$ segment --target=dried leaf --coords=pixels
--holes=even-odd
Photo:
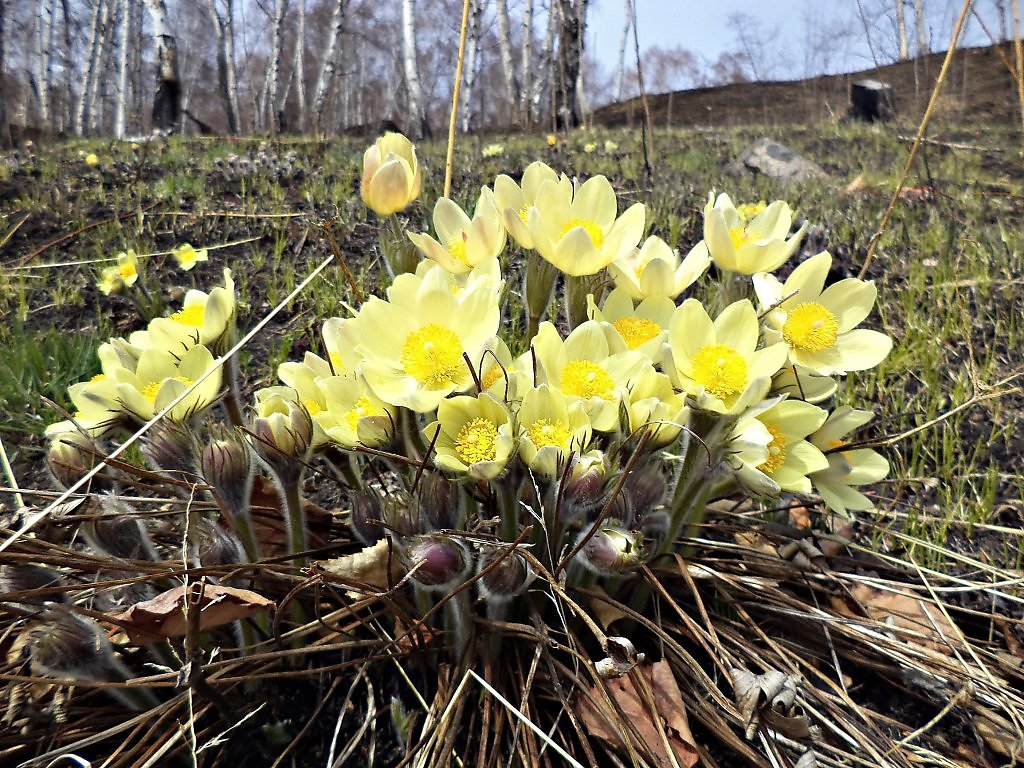
[[[975,704],[972,722],[975,730],[989,749],[998,754],[1011,759],[1013,765],[1024,760],[1024,741],[1018,727],[1002,716],[990,709]]]
[[[598,623],[602,629],[607,630],[611,624],[620,619],[628,617],[625,613],[607,601],[599,597],[590,597],[588,603],[590,610],[590,614]],[[596,586],[594,591],[598,592],[602,597],[608,595],[601,586]]]
[[[179,586],[163,593],[152,599],[134,604],[121,614],[113,617],[124,630],[130,643],[138,645],[152,644],[162,639],[186,634],[188,622],[184,607],[188,599],[185,586]],[[207,630],[276,607],[274,602],[252,591],[207,583],[203,589],[201,602],[187,606],[189,610],[200,609],[199,630]],[[198,585],[191,585],[192,596],[198,595]]]
[[[860,583],[849,590],[849,600],[836,597],[831,600],[833,608],[842,615],[853,618],[862,618],[865,613],[868,617],[884,624],[893,632],[906,641],[930,648],[951,656],[950,642],[960,637],[960,633],[941,610],[932,603],[909,594],[881,590]],[[850,600],[855,604],[851,609]]]
[[[581,721],[589,734],[604,741],[614,748],[625,750],[621,733],[630,734],[632,738],[639,737],[651,755],[656,756],[658,766],[673,766],[672,757],[683,768],[691,768],[699,762],[699,756],[688,723],[686,712],[681,703],[681,694],[670,667],[664,660],[648,665],[642,665],[635,670],[649,684],[655,709],[654,714],[649,711],[640,692],[635,688],[632,675],[606,681],[605,686],[625,717],[626,722],[621,722],[617,712],[605,704],[600,690],[594,687],[577,703],[577,711]],[[658,718],[664,729],[671,755],[667,751],[654,717]]]
[[[755,675],[747,669],[735,668],[730,670],[736,702],[745,724],[745,735],[748,740],[753,738],[761,721],[769,727],[782,733],[789,738],[798,739],[812,737],[814,733],[809,719],[796,704],[801,679],[794,675],[788,675],[776,669],[771,669],[761,675]]]
[[[388,539],[382,539],[376,543],[352,554],[320,562],[319,564],[325,574],[336,577],[344,582],[354,585],[365,585],[386,591],[401,578],[401,570],[396,558],[390,551]],[[389,564],[391,569],[389,577]]]

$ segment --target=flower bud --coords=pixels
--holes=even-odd
[[[459,520],[459,492],[457,486],[450,482],[440,472],[424,471],[420,478],[417,495],[422,519],[434,530],[443,529],[453,529],[457,527]]]
[[[622,491],[629,499],[633,509],[640,513],[647,512],[663,502],[667,489],[667,484],[662,474],[660,463],[649,463],[630,472],[625,479]]]
[[[605,482],[604,473],[593,469],[577,477],[569,479],[565,485],[561,500],[561,506],[563,518],[568,521],[587,516],[601,509],[606,499]]]
[[[615,575],[629,572],[636,569],[643,563],[646,556],[642,532],[622,528],[602,525],[591,537],[590,531],[583,531],[579,540],[590,536],[576,557],[588,569],[600,575]]]
[[[236,535],[212,521],[204,519],[199,521],[198,530],[199,542],[199,560],[201,565],[205,567],[243,563],[250,561],[241,542]]]
[[[61,574],[56,570],[36,564],[8,564],[0,567],[0,592],[8,603],[18,593],[30,590],[59,586],[61,582]],[[23,608],[42,605],[46,602],[67,603],[66,593],[52,593],[44,596],[38,595],[19,597],[16,605]]]
[[[384,537],[384,529],[380,523],[383,519],[383,510],[380,497],[374,490],[368,490],[364,493],[359,493],[355,495],[352,502],[351,519],[351,526],[354,533],[364,544],[372,545]]]
[[[524,277],[524,290],[528,318],[532,320],[534,326],[544,317],[549,306],[559,273],[556,267],[538,254],[531,251],[528,256],[527,267]]]
[[[82,476],[95,467],[99,460],[92,450],[94,445],[91,439],[77,430],[71,430],[54,434],[49,446],[46,459],[48,468],[59,486],[64,489],[72,487]]]
[[[257,392],[256,418],[253,428],[252,446],[258,457],[284,485],[296,484],[301,476],[310,451],[313,435],[313,426],[311,416],[299,400],[296,392],[288,387],[270,387]]]
[[[185,425],[165,419],[150,427],[142,441],[142,452],[151,464],[158,470],[178,476],[178,479],[185,479],[196,474],[197,467],[196,446],[195,438]]]
[[[113,496],[102,497],[101,503],[106,513],[83,523],[80,529],[86,541],[93,550],[117,559],[157,561],[156,553],[146,529],[138,518],[135,510],[127,504]]]
[[[667,512],[662,509],[648,512],[638,520],[637,524],[647,543],[647,552],[654,553],[659,551],[664,543],[667,536],[670,523],[670,518]]]
[[[397,133],[386,133],[365,151],[363,158],[363,172],[361,182],[361,195],[365,204],[381,216],[386,216],[404,209],[420,195],[421,176],[414,146],[404,135]]]
[[[248,443],[236,431],[224,429],[202,451],[200,460],[202,475],[206,483],[212,487],[216,495],[231,515],[245,514],[249,510],[254,471],[254,464]]]
[[[408,539],[399,551],[399,557],[405,567],[412,572],[412,579],[423,586],[438,591],[448,591],[467,577],[472,564],[472,558],[469,549],[462,543],[448,536],[435,534],[418,536]]]
[[[487,601],[498,604],[506,602],[523,593],[535,577],[535,573],[523,556],[517,552],[507,552],[508,545],[502,546],[487,546],[478,560],[477,574],[482,574],[477,582],[480,594]]]

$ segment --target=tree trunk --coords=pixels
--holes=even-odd
[[[909,49],[905,13],[904,0],[895,0],[895,18],[899,50],[899,60],[905,60],[909,58]]]
[[[462,99],[463,105],[461,129],[463,133],[468,133],[474,125],[475,110],[474,95],[478,67],[480,27],[480,20],[487,0],[471,0],[469,21],[468,19],[467,40],[464,77],[465,85],[465,92]]]
[[[158,49],[158,60],[157,83],[152,112],[153,128],[168,134],[179,130],[181,118],[181,87],[178,71],[178,61],[176,40],[168,20],[166,6],[163,0],[143,0],[152,22],[154,38]]]
[[[923,55],[929,53],[929,46],[927,28],[924,9],[924,0],[913,0],[915,18],[917,42],[918,48],[917,55]]]
[[[227,119],[229,134],[240,134],[236,81],[234,65],[233,22],[233,0],[224,0],[224,11],[223,16],[217,9],[215,0],[208,0],[208,9],[214,26],[217,48],[218,83]]]
[[[85,119],[84,128],[85,132],[91,135],[97,135],[101,133],[103,106],[101,95],[101,83],[105,84],[108,80],[106,72],[109,59],[108,52],[112,44],[110,24],[114,4],[117,0],[100,0],[101,8],[97,38],[95,62],[92,68],[93,75],[90,80],[85,103]]]
[[[507,0],[497,0],[497,18],[499,51],[503,76],[505,95],[509,115],[514,115],[520,100],[520,79],[517,74],[513,57],[510,24]]]
[[[335,78],[341,46],[341,40],[344,28],[347,0],[336,0],[332,13],[327,45],[327,49],[322,62],[316,84],[312,109],[312,121],[314,133],[324,134],[323,116],[328,95],[333,86]]]
[[[532,121],[532,114],[533,78],[532,73],[533,27],[533,0],[525,0],[522,15],[522,41],[520,65],[520,78],[521,86],[520,91],[519,116],[524,126],[528,127]]]
[[[5,36],[6,6],[6,0],[0,0],[0,148],[6,149],[12,145],[12,141],[7,104],[7,95],[5,86],[6,60]]]
[[[50,107],[50,95],[54,41],[53,0],[39,0],[38,14],[35,20],[34,59],[34,71],[30,76],[31,85],[35,98],[39,127],[44,130],[52,130]]]
[[[100,42],[100,20],[106,5],[105,0],[96,0],[92,13],[87,42],[88,51],[85,63],[85,69],[81,78],[81,90],[74,115],[73,130],[76,135],[81,136],[85,134],[85,120],[89,93],[92,91],[94,83],[97,78],[99,40]]]
[[[130,24],[131,20],[131,0],[121,0],[118,21],[118,80],[114,118],[114,133],[116,138],[123,139],[127,132],[129,61]]]
[[[278,135],[282,129],[282,113],[278,95],[281,65],[282,49],[282,37],[283,23],[287,8],[287,0],[275,0],[274,11],[271,29],[271,59],[267,79],[267,96],[266,103],[269,110],[269,126],[271,135]]]
[[[631,0],[624,0],[625,12],[625,20],[620,41],[617,76],[616,77],[616,101],[622,101],[624,94],[625,64],[625,56],[629,34],[632,22],[632,5]]]
[[[417,138],[430,137],[430,129],[423,102],[416,49],[415,13],[414,0],[402,0],[402,16],[403,60],[408,100],[408,112],[409,120],[412,125],[411,133]]]
[[[558,54],[556,72],[555,112],[556,124],[559,128],[575,128],[581,124],[578,108],[578,82],[580,73],[583,47],[583,37],[585,22],[586,0],[558,0],[559,24]]]
[[[307,118],[304,61],[304,43],[306,32],[306,0],[298,0],[298,9],[297,28],[295,44],[293,72],[295,80],[297,116],[294,127],[300,132],[304,131],[308,122]]]

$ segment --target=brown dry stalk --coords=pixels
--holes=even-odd
[[[467,34],[468,20],[470,8],[470,0],[464,0],[460,30],[460,36],[455,79],[453,87],[452,106],[450,115],[445,170],[445,178],[443,192],[444,198],[449,196],[451,187],[456,126]]]

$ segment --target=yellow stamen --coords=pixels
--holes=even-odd
[[[107,377],[104,373],[99,373],[90,378],[90,383],[96,383],[105,380]]]
[[[568,221],[563,228],[561,235],[562,239],[572,230],[578,228],[582,228],[588,236],[596,249],[600,249],[603,246],[604,236],[603,230],[594,221],[587,219],[575,218]]]
[[[360,419],[366,417],[380,416],[383,415],[383,410],[375,407],[365,394],[357,400],[354,408],[347,412],[345,416],[346,423],[353,432],[357,431],[358,424]]]
[[[832,347],[837,340],[838,320],[834,314],[817,302],[802,302],[790,311],[782,330],[784,340],[796,349],[809,352],[818,352]]]
[[[563,392],[567,395],[588,399],[597,397],[607,400],[613,400],[615,395],[615,383],[608,373],[601,366],[587,360],[574,360],[567,363],[562,371],[560,384]]]
[[[203,326],[205,315],[205,306],[201,304],[193,304],[184,307],[179,311],[172,314],[171,319],[182,324],[198,328]]]
[[[505,373],[502,366],[496,363],[481,376],[481,389],[486,390],[490,389],[497,382],[505,379]]]
[[[303,401],[303,403],[309,415],[314,416],[323,411],[322,407],[315,399],[307,399]]]
[[[181,382],[187,386],[192,384],[194,380],[181,376],[176,376],[149,383],[142,390],[142,394],[150,403],[154,403],[161,388],[166,381],[173,379]]]
[[[519,219],[526,224],[527,220],[530,206],[526,205],[519,209],[518,213]]]
[[[771,475],[786,462],[786,445],[785,436],[780,426],[773,423],[766,423],[765,426],[773,438],[768,445],[768,458],[756,468],[767,475]]]
[[[405,372],[419,383],[432,388],[440,388],[459,382],[468,371],[462,358],[463,350],[461,341],[454,331],[436,324],[429,324],[408,335],[403,347],[400,360]]]
[[[745,227],[732,227],[729,231],[729,235],[734,249],[738,249],[751,239]]]
[[[118,265],[118,274],[122,280],[126,281],[137,276],[137,269],[135,264],[130,262],[129,262]]]
[[[703,346],[693,358],[693,377],[696,382],[704,387],[706,391],[718,398],[723,400],[732,395],[740,393],[746,387],[748,370],[746,360],[735,350],[725,345],[716,344]]]
[[[611,323],[617,330],[629,349],[635,349],[658,336],[662,329],[658,324],[646,318],[634,317],[621,317]]]
[[[756,203],[748,203],[739,205],[736,210],[741,219],[746,222],[753,218],[767,207],[766,201],[762,200]]]
[[[450,240],[447,245],[447,250],[452,257],[461,263],[468,265],[466,250],[466,245],[468,237],[466,232],[462,231]]]
[[[562,420],[539,419],[529,426],[526,431],[529,438],[538,449],[547,446],[555,446],[562,449],[566,449],[572,434],[566,421]]]
[[[476,418],[463,425],[454,441],[456,456],[468,466],[479,462],[493,460],[496,455],[496,447],[497,427],[495,423],[485,418]]]

